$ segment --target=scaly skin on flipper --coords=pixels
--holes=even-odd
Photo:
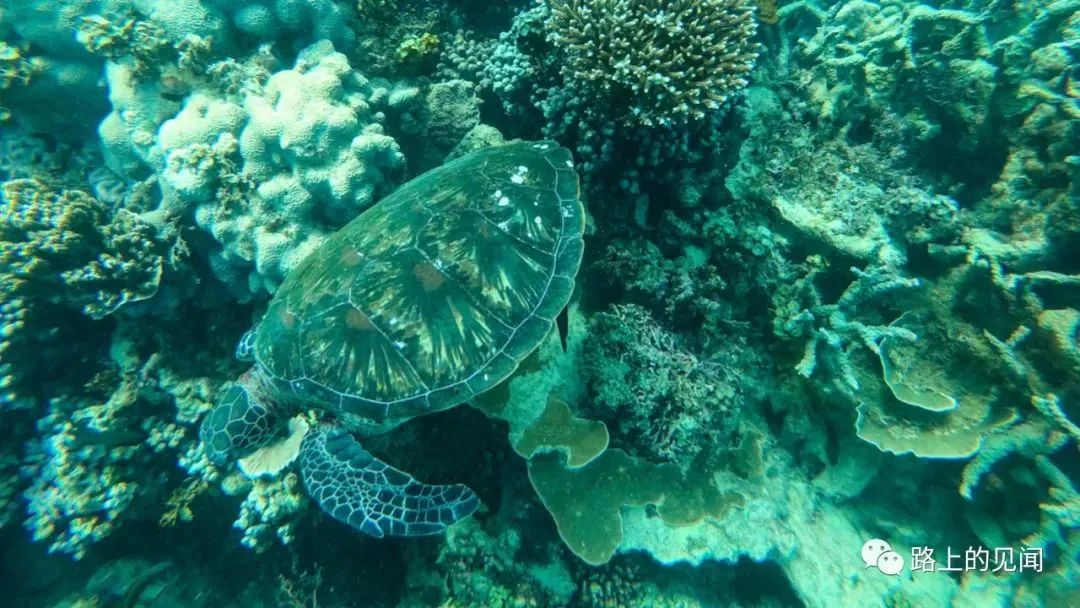
[[[377,459],[369,453],[348,433],[336,427],[323,427],[312,431],[305,437],[300,454],[302,477],[310,494],[326,513],[374,537],[393,536],[420,536],[440,533],[448,526],[473,513],[480,504],[475,493],[464,485],[426,485]]]

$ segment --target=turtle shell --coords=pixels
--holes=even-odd
[[[537,347],[571,296],[583,249],[584,215],[571,153],[552,142],[523,142],[477,151],[416,177],[328,238],[288,275],[259,325],[253,351],[258,367],[271,383],[305,405],[380,421],[406,418],[455,406],[493,387],[512,373],[520,361]]]

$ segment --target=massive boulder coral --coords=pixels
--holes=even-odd
[[[307,44],[319,40],[329,40],[344,50],[349,51],[356,42],[356,35],[349,27],[353,12],[350,3],[343,3],[332,0],[266,0],[239,4],[222,0],[208,0],[203,4],[219,9],[223,15],[240,34],[259,40],[279,40],[286,38],[293,44]]]
[[[690,120],[699,120],[718,109],[732,94],[745,86],[759,49],[753,39],[757,26],[753,3],[742,0],[673,0],[662,2],[639,0],[560,0],[551,3],[551,15],[548,21],[552,41],[567,57],[562,72],[566,84],[581,95],[595,98],[617,113],[629,124],[665,126]]]
[[[100,128],[112,169],[133,178],[148,168],[159,176],[163,199],[160,211],[178,219],[193,214],[196,223],[217,243],[206,251],[217,276],[243,297],[274,290],[288,271],[325,237],[375,201],[391,184],[391,176],[404,161],[395,141],[383,133],[377,105],[385,102],[387,91],[352,69],[345,56],[324,40],[300,53],[294,68],[269,74],[264,65],[273,58],[257,53],[245,64],[223,62],[210,67],[218,79],[194,90],[181,105],[162,100],[155,86],[131,84],[129,64],[111,64],[108,71],[114,108]]]
[[[395,115],[395,132],[409,160],[410,173],[417,174],[437,166],[446,160],[447,156],[480,121],[480,101],[477,97],[475,87],[471,82],[456,79],[432,84],[423,88],[409,85],[395,87],[390,93],[389,104]]]

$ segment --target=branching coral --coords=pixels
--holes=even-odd
[[[132,405],[118,401],[110,401],[104,404],[66,403],[55,401],[50,405],[54,411],[39,422],[40,441],[35,443],[23,469],[24,476],[32,481],[24,495],[28,505],[28,517],[24,523],[36,541],[48,540],[50,552],[67,553],[80,560],[89,547],[112,532],[134,500],[138,483],[131,464],[139,452],[137,435],[129,435],[99,426],[115,415],[114,411]],[[63,410],[75,408],[73,413],[67,414]]]
[[[27,84],[33,72],[33,66],[21,49],[6,42],[0,40],[0,90],[6,89],[18,84]]]
[[[283,544],[290,544],[293,539],[293,523],[298,513],[303,512],[311,503],[301,488],[298,475],[294,472],[289,472],[273,478],[252,480],[251,489],[242,504],[239,516],[233,526],[243,532],[242,545],[260,552],[270,546],[266,543],[275,537]]]
[[[717,110],[735,92],[744,87],[759,50],[753,40],[757,25],[754,15],[754,3],[740,0],[553,0],[550,23],[553,43],[565,52],[567,59],[563,72],[566,83],[583,94],[604,100],[628,122],[645,125],[666,125],[701,119]]]
[[[26,56],[23,50],[0,39],[0,91],[15,88],[16,86],[29,84],[34,75],[43,67],[32,58]],[[10,115],[10,111],[0,103],[0,123],[6,122]]]
[[[0,235],[5,245],[0,251],[0,263],[23,293],[47,297],[51,303],[65,303],[81,307],[89,317],[100,319],[127,303],[147,299],[156,293],[165,262],[164,249],[155,227],[126,212],[110,213],[105,206],[85,193],[75,190],[54,191],[42,182],[34,180],[13,180],[2,185],[5,203]]]
[[[117,60],[128,56],[132,57],[134,64],[133,74],[139,78],[145,78],[167,60],[169,53],[172,49],[165,32],[157,23],[151,20],[139,19],[132,14],[114,22],[99,15],[91,15],[83,18],[77,36],[89,52],[102,55],[112,60]]]
[[[61,337],[62,327],[79,322],[79,312],[91,319],[101,319],[126,304],[149,298],[156,294],[166,262],[167,248],[156,228],[125,211],[112,213],[100,202],[80,190],[54,190],[42,182],[32,179],[19,179],[3,183],[4,206],[0,215],[0,346],[0,381],[9,402],[20,397],[18,385],[30,379],[42,365],[54,366],[71,356],[70,352],[51,361],[49,345]]]
[[[592,398],[587,414],[609,422],[617,439],[640,448],[652,459],[688,463],[702,450],[714,443],[711,438],[725,433],[737,417],[742,398],[740,384],[734,377],[725,376],[721,364],[693,355],[676,337],[659,326],[646,310],[636,305],[615,305],[609,312],[598,314],[583,353],[582,362]]]
[[[532,551],[518,527],[502,526],[496,531],[486,530],[472,519],[448,530],[445,542],[440,547],[434,568],[440,577],[445,606],[489,606],[494,608],[528,607],[566,604],[574,590],[571,578],[558,550]],[[432,569],[428,564],[417,564],[419,572]],[[521,523],[520,513],[514,513],[514,522]]]
[[[140,370],[140,362],[130,342],[117,333],[111,348],[112,373],[102,374],[89,384],[84,396],[64,396],[51,399],[46,413],[37,421],[38,437],[27,443],[21,474],[28,487],[23,494],[27,507],[25,526],[36,541],[48,540],[50,552],[62,552],[81,560],[90,546],[112,533],[125,519],[136,497],[153,491],[155,480],[142,479],[141,470],[150,464],[153,453],[140,447],[145,434],[139,419],[146,381]],[[91,392],[100,394],[100,399],[89,396]]]
[[[781,337],[807,337],[804,354],[795,369],[803,377],[812,377],[823,359],[845,384],[853,390],[858,390],[859,384],[849,358],[851,346],[863,346],[876,353],[883,338],[891,337],[911,341],[916,336],[908,329],[890,326],[891,318],[880,324],[871,324],[857,319],[860,307],[894,291],[916,288],[921,284],[918,280],[897,275],[893,269],[879,267],[864,271],[852,267],[856,280],[851,282],[835,303],[825,303],[813,279],[822,271],[820,258],[811,258],[808,262],[806,276],[776,294],[777,313],[774,319],[774,332]]]

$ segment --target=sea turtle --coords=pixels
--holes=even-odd
[[[380,201],[323,242],[288,275],[258,324],[239,341],[238,356],[255,362],[203,421],[200,433],[208,458],[219,464],[245,456],[273,441],[290,415],[309,410],[323,411],[322,421],[308,430],[299,447],[299,468],[308,493],[331,516],[375,537],[428,535],[440,532],[479,507],[479,498],[465,485],[427,485],[377,459],[352,436],[383,431],[413,417],[454,407],[494,387],[514,372],[520,361],[538,346],[570,299],[582,255],[584,215],[571,153],[554,142],[522,142],[476,151],[421,175]]]

